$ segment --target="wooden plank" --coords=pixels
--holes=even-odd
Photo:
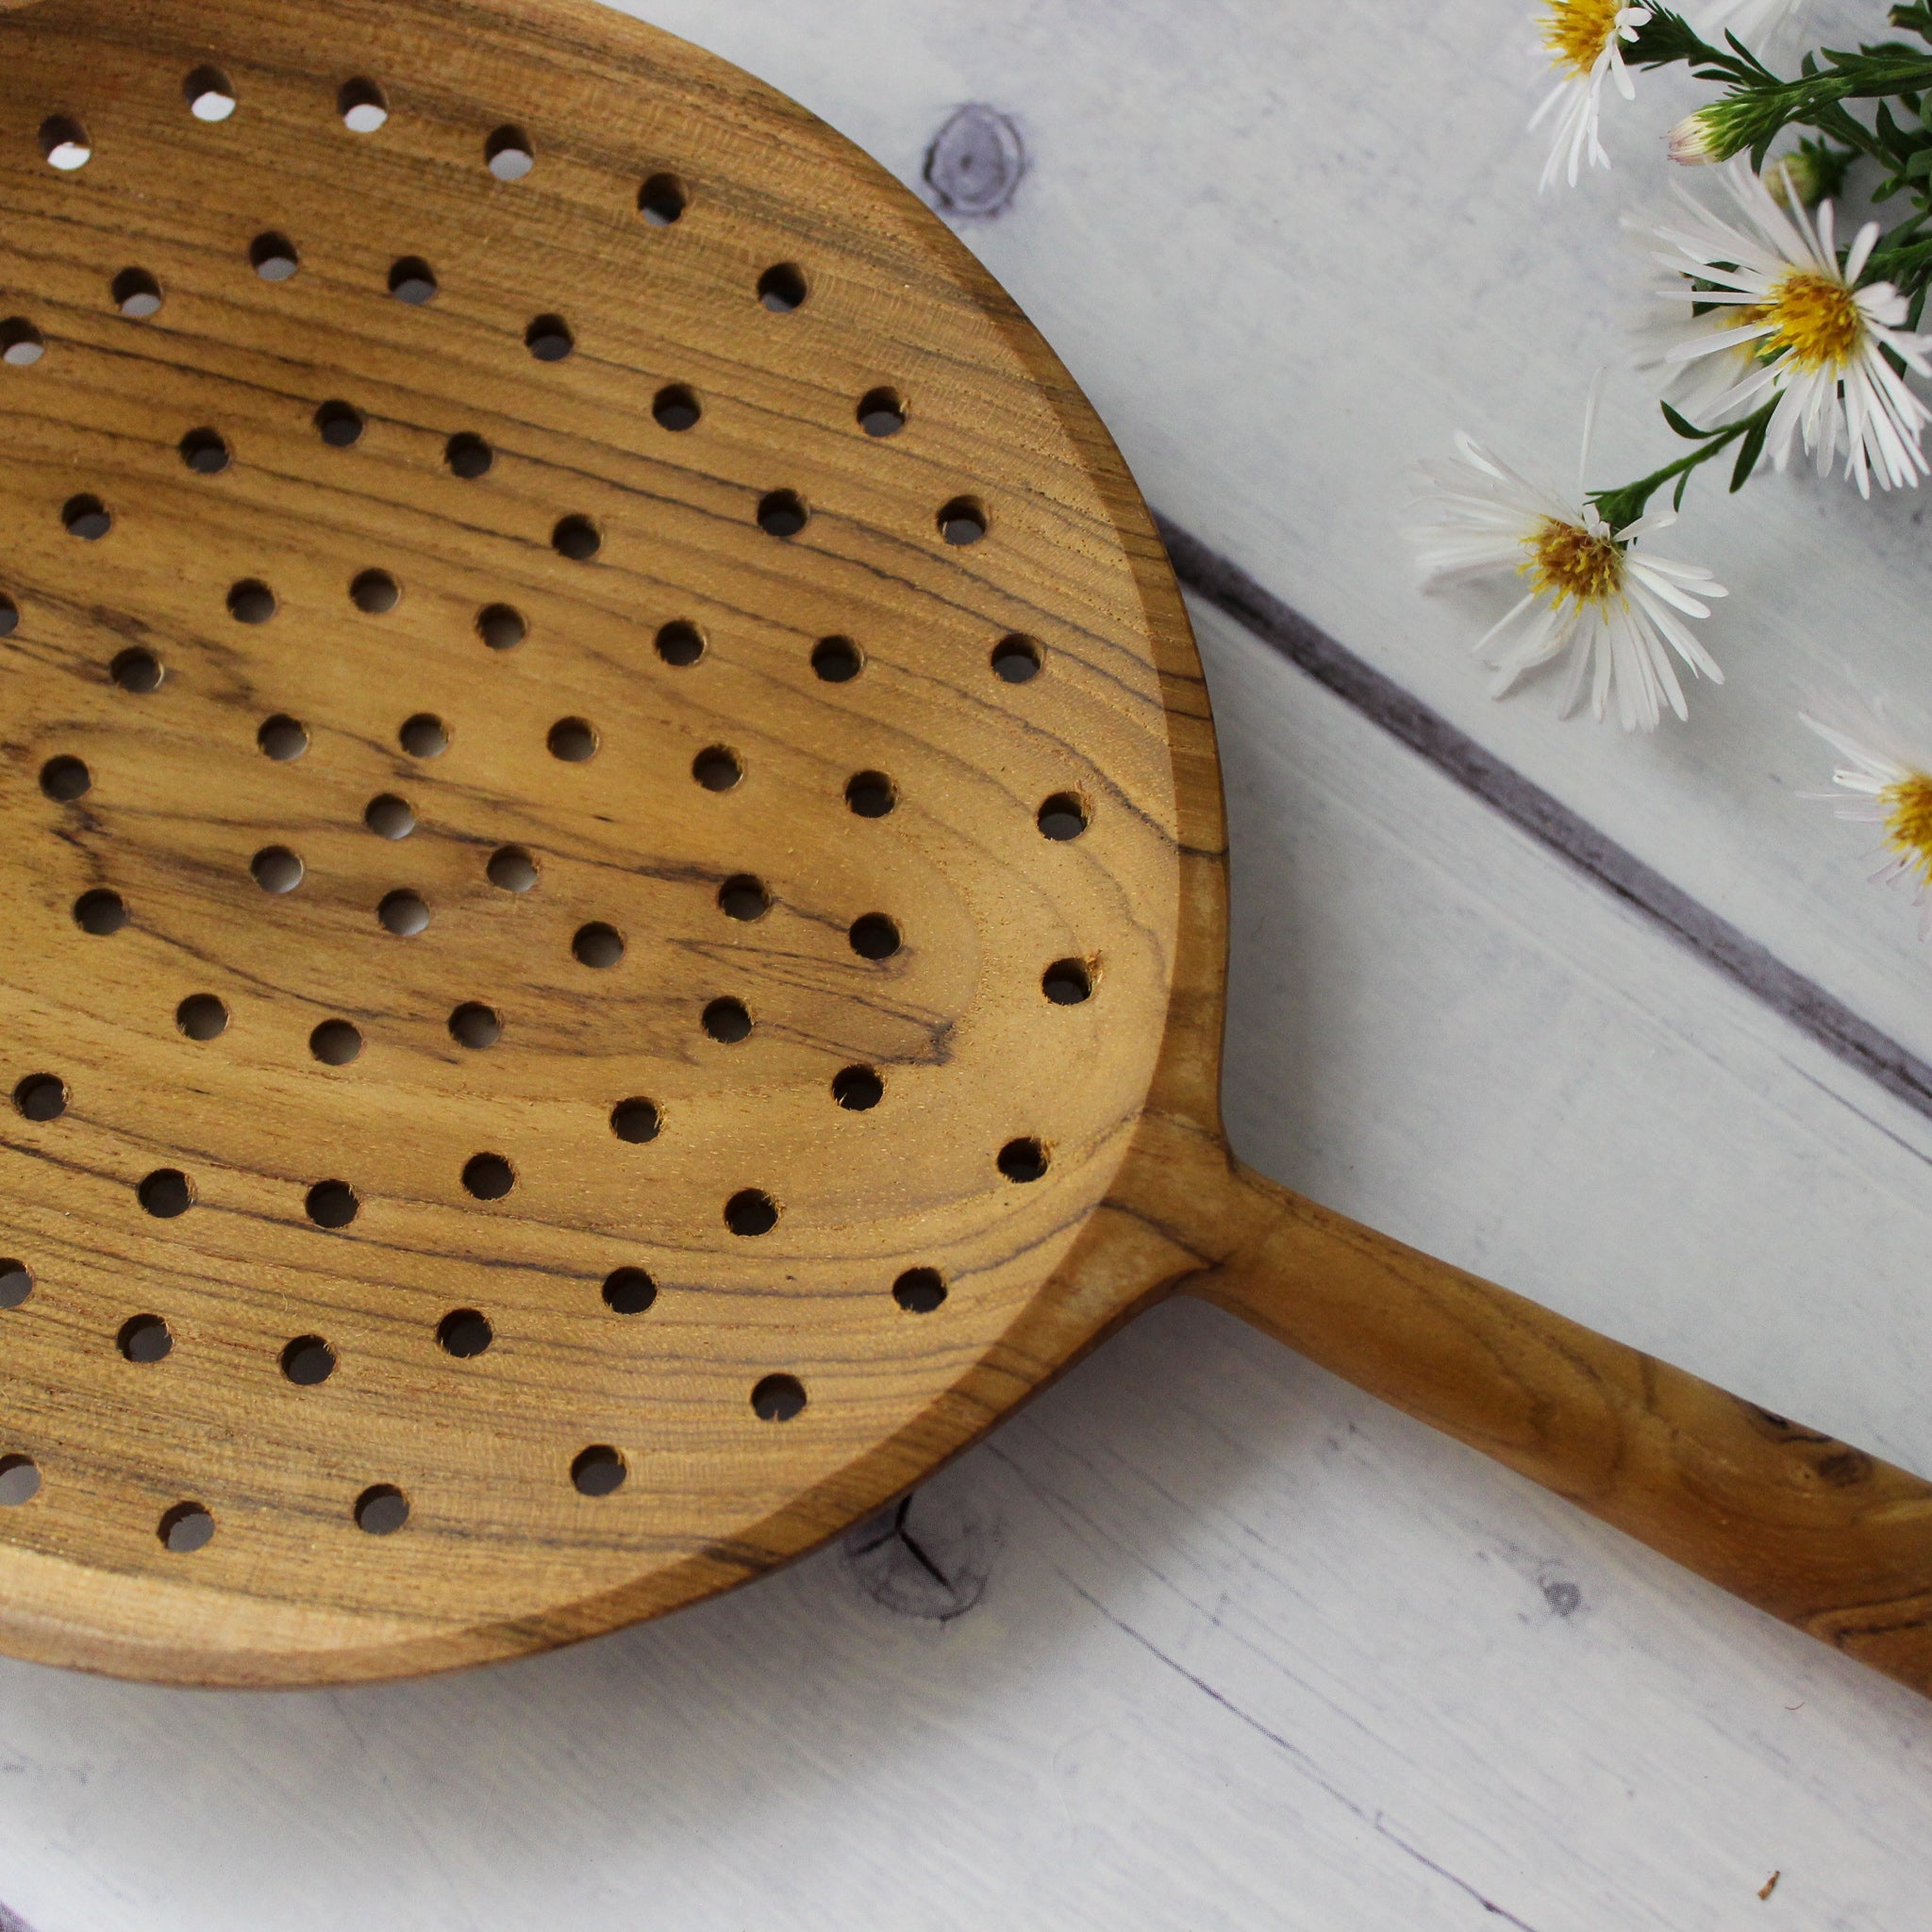
[[[915,1499],[907,1526],[956,1590],[940,1593],[908,1552],[828,1553],[748,1592],[571,1652],[459,1678],[268,1699],[171,1694],[11,1666],[0,1672],[0,1857],[14,1905],[40,1932],[504,1924],[737,1926],[781,1913],[807,1927],[893,1921],[914,1926],[1535,1927],[1751,1925],[1771,1870],[1794,1923],[1907,1928],[1929,1874],[1915,1794],[1923,1705],[1335,1383],[1211,1310],[1174,1306],[1131,1329]],[[1242,1150],[1273,1172],[1608,1326],[1924,1465],[1932,1450],[1913,1375],[1932,1318],[1917,1291],[1926,1210],[1911,1198],[1932,1135],[1757,1008],[1240,633],[1198,610],[1213,667],[1241,851],[1231,1109]],[[889,1610],[881,1603],[973,1603],[950,1624]]]

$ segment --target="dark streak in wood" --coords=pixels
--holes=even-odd
[[[1624,904],[1652,920],[1670,936],[1850,1066],[1932,1121],[1932,1067],[1652,868],[1305,618],[1241,569],[1172,521],[1158,519],[1181,582],[1388,733]]]

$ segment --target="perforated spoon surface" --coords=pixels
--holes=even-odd
[[[1866,1662],[1932,1690],[1932,1486],[1305,1202],[1233,1161],[1218,1123],[1225,858],[1212,730],[1185,613],[1146,511],[1105,432],[1041,341],[932,215],[804,110],[687,45],[577,0],[0,0],[0,1648],[160,1680],[260,1685],[378,1677],[518,1655],[658,1612],[758,1574],[900,1492],[1158,1293],[1188,1287]]]
[[[8,749],[0,886],[11,927],[0,1016],[13,1109],[0,1155],[7,1453],[30,1459],[39,1493],[0,1518],[8,1641],[39,1654],[159,1674],[251,1681],[388,1673],[515,1652],[672,1606],[805,1547],[965,1440],[1106,1317],[1084,1308],[1039,1345],[1016,1340],[1119,1161],[1158,1058],[1181,896],[1161,665],[1193,675],[1185,625],[1143,511],[1105,436],[1046,349],[938,222],[858,153],[788,102],[672,39],[587,5],[48,0],[0,19],[0,270],[10,346],[0,382]]]

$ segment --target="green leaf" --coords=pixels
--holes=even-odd
[[[1701,429],[1691,424],[1667,401],[1658,404],[1667,422],[1675,434],[1688,441],[1703,441],[1721,432],[1715,429],[1707,431]]]
[[[1763,451],[1769,425],[1769,416],[1755,423],[1741,443],[1729,487],[1732,494],[1740,490],[1753,473]]]
[[[1891,25],[1918,33],[1923,38],[1932,42],[1932,8],[1923,4],[1902,4],[1891,7],[1889,17]]]
[[[1903,161],[1911,152],[1916,137],[1907,135],[1892,116],[1889,101],[1881,101],[1875,114],[1875,130],[1881,143],[1894,159]]]

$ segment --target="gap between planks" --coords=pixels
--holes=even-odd
[[[1646,915],[1676,941],[1843,1061],[1932,1122],[1932,1067],[1866,1021],[1822,987],[1664,877],[1389,677],[1324,632],[1234,563],[1157,511],[1156,517],[1179,582],[1612,895]]]

